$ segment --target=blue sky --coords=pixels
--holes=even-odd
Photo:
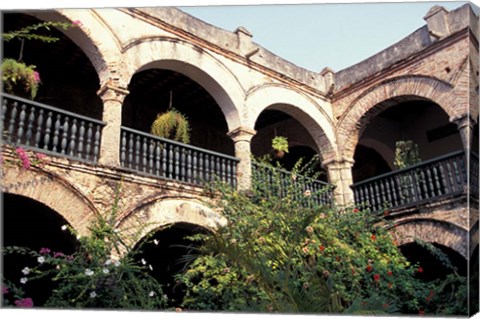
[[[178,7],[182,10],[202,20],[221,28],[231,31],[235,30],[238,26],[245,26],[253,35],[253,41],[259,44],[279,56],[297,65],[313,71],[320,71],[327,66],[337,71],[357,63],[402,39],[422,26],[427,23],[422,19],[430,8],[436,5],[443,5],[447,10],[456,9],[467,2],[416,2],[414,3],[382,3],[324,4],[270,5],[207,6],[187,7]]]

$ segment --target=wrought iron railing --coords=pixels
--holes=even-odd
[[[395,208],[419,205],[431,201],[447,196],[454,196],[465,192],[467,184],[467,163],[464,151],[458,151],[433,159],[431,159],[410,167],[377,176],[352,185],[356,205],[365,205],[365,207],[373,211],[377,211],[386,208]]]
[[[35,149],[47,153],[58,154],[64,156],[84,161],[97,162],[99,153],[101,138],[101,133],[104,123],[100,121],[63,110],[47,105],[39,103],[7,94],[1,94],[2,106],[1,115],[2,141],[10,145],[19,146]]]
[[[252,165],[252,172],[254,180],[261,185],[265,185],[269,192],[275,192],[281,197],[286,196],[288,191],[295,199],[304,201],[309,204],[322,205],[327,205],[329,206],[333,204],[333,186],[325,182],[316,179],[301,175],[296,175],[289,171],[275,167],[255,162]]]
[[[200,185],[217,179],[236,187],[236,172],[238,159],[231,156],[210,151],[189,145],[162,138],[132,129],[126,127],[122,127],[121,134],[121,148],[120,152],[121,156],[120,160],[123,167],[148,174],[189,183]]]

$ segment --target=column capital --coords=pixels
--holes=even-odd
[[[105,102],[106,101],[116,101],[122,103],[125,98],[129,93],[128,89],[121,88],[109,82],[101,86],[101,88],[97,91],[97,95]]]
[[[321,163],[323,167],[342,168],[343,167],[351,167],[353,166],[355,162],[354,159],[350,158],[342,157],[340,159],[336,158],[332,158],[328,159],[325,160]]]
[[[459,127],[457,128],[461,129],[467,126],[473,127],[475,124],[475,122],[469,113],[465,114],[454,116],[450,118],[450,122],[454,123]]]
[[[250,128],[244,127],[239,127],[235,129],[227,133],[227,134],[234,142],[243,141],[250,142],[253,137],[257,132],[254,130]]]

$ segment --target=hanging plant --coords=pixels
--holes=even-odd
[[[274,151],[275,154],[274,154],[276,158],[282,158],[288,151],[289,147],[287,138],[282,136],[275,136],[272,140],[272,147]]]
[[[397,169],[405,168],[416,164],[421,162],[419,154],[418,145],[413,142],[414,141],[408,140],[401,140],[396,142],[395,155],[394,164]]]
[[[15,59],[5,58],[2,63],[0,72],[2,77],[2,81],[4,86],[4,90],[8,93],[23,97],[34,99],[37,94],[39,86],[41,82],[39,73],[35,69],[35,65],[26,65],[25,63],[14,60]]]
[[[51,27],[57,27],[65,30],[71,27],[82,26],[78,20],[72,23],[48,21],[43,22],[20,29],[2,34],[3,41],[7,42],[16,39],[21,41],[20,51],[18,60],[10,58],[5,58],[1,64],[0,73],[2,80],[4,90],[8,93],[33,100],[36,96],[41,82],[39,73],[35,69],[35,65],[28,65],[22,61],[25,40],[36,40],[47,43],[56,42],[60,38],[35,33],[41,29],[45,29],[49,31]]]
[[[156,120],[152,123],[151,130],[151,134],[155,135],[159,137],[165,138],[181,142],[187,144],[190,142],[190,128],[189,123],[186,117],[180,112],[173,108],[169,108],[165,113],[158,114]]]

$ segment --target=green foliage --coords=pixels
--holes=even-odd
[[[292,183],[286,183],[276,175],[267,181],[260,176],[254,179],[251,193],[245,194],[222,184],[216,185],[215,190],[220,197],[215,204],[229,222],[217,232],[202,237],[203,242],[198,257],[178,279],[188,287],[183,307],[192,310],[216,310],[297,313],[339,313],[372,315],[398,312],[412,314],[424,313],[464,314],[466,310],[456,306],[452,297],[463,297],[461,277],[453,275],[446,281],[423,282],[418,279],[418,273],[423,270],[417,265],[411,265],[399,251],[395,244],[395,228],[380,216],[354,208],[344,209],[315,205],[311,200],[315,194],[305,191],[299,177],[300,168],[296,166],[291,174]],[[282,184],[282,192],[274,186]]]
[[[4,41],[10,41],[14,39],[36,40],[48,43],[55,42],[59,40],[59,38],[37,33],[33,33],[43,29],[49,31],[51,27],[54,27],[66,30],[71,27],[81,23],[77,21],[73,23],[61,22],[47,21],[25,27],[19,30],[16,30],[1,34]]]
[[[7,58],[3,60],[0,71],[5,91],[12,94],[16,94],[24,92],[29,94],[30,98],[34,99],[37,93],[40,82],[39,74],[35,70],[35,65],[26,65],[25,63],[17,61],[13,59]]]
[[[275,136],[272,140],[272,148],[277,151],[282,151],[286,153],[288,153],[289,150],[289,146],[287,138],[282,136]]]
[[[405,168],[416,164],[421,162],[419,154],[418,145],[413,142],[414,141],[408,140],[396,141],[395,155],[394,164],[397,169]]]
[[[41,279],[51,280],[56,286],[43,306],[57,308],[102,308],[107,309],[116,308],[144,310],[149,309],[163,309],[166,302],[160,285],[148,272],[146,267],[135,262],[135,256],[138,252],[131,245],[124,241],[125,236],[116,230],[115,225],[118,197],[110,214],[99,215],[89,228],[91,234],[87,236],[80,236],[67,226],[62,226],[62,230],[69,231],[75,235],[79,241],[79,248],[71,255],[66,255],[61,252],[53,252],[48,248],[43,248],[38,252],[27,248],[19,247],[4,247],[3,254],[18,254],[33,257],[37,262],[37,266],[30,268],[19,265],[19,270],[26,276],[21,279],[21,284],[28,285]],[[25,300],[22,289],[12,283],[3,281],[9,291],[5,304],[16,304],[21,300]],[[132,242],[139,236],[141,229],[130,235]]]
[[[35,69],[35,65],[28,65],[22,61],[23,49],[23,40],[35,40],[50,43],[58,41],[59,38],[43,34],[37,32],[43,29],[49,31],[51,27],[59,28],[66,30],[71,27],[78,26],[82,23],[77,21],[73,23],[46,21],[36,24],[2,34],[2,39],[7,42],[16,39],[22,40],[22,44],[18,61],[10,58],[5,58],[2,63],[0,71],[5,92],[23,97],[25,95],[33,100],[36,96],[41,82],[39,73]]]
[[[174,108],[170,108],[169,110],[162,114],[158,114],[156,118],[151,127],[151,133],[157,136],[174,140],[187,144],[190,142],[190,128],[189,123],[186,117],[181,113]]]

